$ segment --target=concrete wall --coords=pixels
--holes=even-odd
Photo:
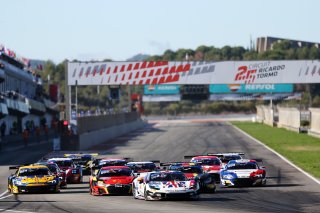
[[[257,105],[256,108],[257,110],[256,121],[260,123],[264,123],[263,122],[265,118],[264,113],[262,106],[263,105]]]
[[[146,124],[140,119],[127,123],[125,123],[118,125],[109,127],[104,129],[100,129],[95,131],[86,132],[79,135],[79,150],[84,150],[96,145],[101,144],[107,141],[125,134],[143,127]]]
[[[296,108],[290,107],[292,108],[278,107],[279,117],[278,127],[282,127],[287,129],[299,132],[300,130],[300,111]]]
[[[257,108],[257,122],[261,122],[271,126],[275,125],[274,124],[274,120],[273,111],[270,106],[259,105],[255,107]]]
[[[101,129],[105,129],[111,127],[135,121],[139,119],[139,115],[135,112],[129,112],[131,113],[127,113],[108,115],[91,116],[85,117],[79,117],[77,122],[78,126],[78,134],[80,135],[87,132],[96,131]]]
[[[264,123],[268,125],[273,126],[274,124],[273,109],[269,106],[262,106],[262,109],[264,113],[264,119],[263,123]]]
[[[308,130],[308,134],[312,135],[313,136],[320,137],[320,108],[309,108],[310,113],[311,111],[311,116],[310,129]]]

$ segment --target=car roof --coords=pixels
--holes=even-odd
[[[127,166],[105,166],[107,167],[102,167],[101,170],[118,169],[127,169],[131,170],[131,168]]]
[[[127,161],[125,159],[119,158],[102,158],[104,159],[100,159],[100,161]]]
[[[236,164],[251,163],[258,163],[254,160],[248,159],[240,159],[238,160],[232,160],[227,163],[230,164]]]
[[[72,161],[72,159],[70,158],[66,158],[62,157],[60,158],[50,158],[46,161]]]
[[[209,156],[203,155],[205,156],[196,156],[191,159],[192,160],[207,159],[220,159],[216,156]]]
[[[126,164],[156,164],[153,162],[149,161],[146,161],[142,162],[129,162]]]

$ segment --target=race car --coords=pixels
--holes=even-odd
[[[78,166],[82,167],[83,176],[84,175],[90,175],[91,173],[91,168],[93,161],[94,161],[96,156],[98,156],[98,154],[96,153],[85,154],[83,153],[76,153],[74,154],[64,154],[64,157],[67,157],[72,159],[76,166]]]
[[[18,169],[15,173],[8,177],[8,191],[14,194],[24,193],[31,192],[60,192],[60,179],[56,175],[52,174],[47,166],[41,165],[29,165],[27,166],[17,166],[9,167],[9,169]]]
[[[195,180],[199,182],[200,191],[205,192],[210,192],[214,193],[216,189],[216,186],[214,178],[208,173],[204,173],[201,166],[193,163],[187,162],[172,162],[168,163],[162,163],[159,165],[164,166],[169,166],[168,170],[176,171],[180,171],[185,174],[185,175],[188,179],[189,180]]]
[[[221,172],[221,184],[224,186],[261,186],[266,184],[266,172],[265,167],[263,167],[258,165],[256,160],[252,160],[242,159],[240,160],[233,160],[229,161],[229,162]]]
[[[100,168],[108,166],[124,166],[128,163],[128,159],[130,158],[104,158],[100,159],[95,159],[92,164],[91,170],[92,170],[91,174],[93,175],[97,175],[97,174],[100,169]]]
[[[67,186],[66,173],[64,171],[60,170],[59,166],[55,163],[51,162],[47,163],[49,162],[39,162],[41,163],[36,163],[32,165],[43,165],[48,167],[51,173],[52,173],[58,177],[59,177],[60,181],[60,188],[67,188]]]
[[[189,180],[182,172],[178,171],[156,171],[148,173],[143,177],[138,177],[133,181],[132,186],[132,192],[135,199],[153,200],[170,199],[182,199],[180,198],[188,199],[192,199],[197,200],[199,197],[199,185],[197,181],[193,180]]]
[[[154,171],[160,168],[154,163],[160,163],[160,161],[147,161],[143,162],[129,162],[125,165],[131,168],[136,176],[139,175],[141,174],[139,173],[144,173]]]
[[[132,191],[132,182],[134,178],[133,172],[129,167],[125,166],[106,166],[108,167],[103,167],[101,168],[96,176],[91,176],[89,181],[90,187],[90,194],[93,195],[120,194],[130,194]]]
[[[194,156],[184,156],[185,159],[189,159],[191,158],[190,162],[193,163],[197,164],[202,166],[202,168],[205,173],[209,173],[214,179],[216,183],[219,183],[220,181],[220,171],[222,167],[222,163],[220,159],[216,156],[201,155],[198,155]]]
[[[214,156],[218,157],[221,161],[223,165],[223,166],[227,164],[230,160],[238,160],[242,159],[242,156],[244,156],[244,153],[240,152],[228,152],[226,153],[209,153],[206,155],[210,156]]]
[[[52,162],[57,164],[61,170],[65,172],[66,176],[67,183],[82,183],[83,181],[82,169],[80,166],[76,166],[71,158],[61,158],[57,157],[59,158],[51,158],[47,159],[47,162],[51,163]]]

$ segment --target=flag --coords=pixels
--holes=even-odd
[[[43,70],[43,68],[42,64],[38,64],[37,67],[38,70]]]
[[[5,52],[5,48],[4,45],[0,44],[0,52]]]
[[[26,67],[30,67],[31,65],[30,64],[30,60],[26,58],[22,57],[21,59],[23,63]]]

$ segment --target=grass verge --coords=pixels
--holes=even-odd
[[[307,172],[320,179],[320,139],[305,134],[301,134],[281,128],[273,127],[262,124],[249,122],[232,122],[232,124],[236,126],[276,151]]]

